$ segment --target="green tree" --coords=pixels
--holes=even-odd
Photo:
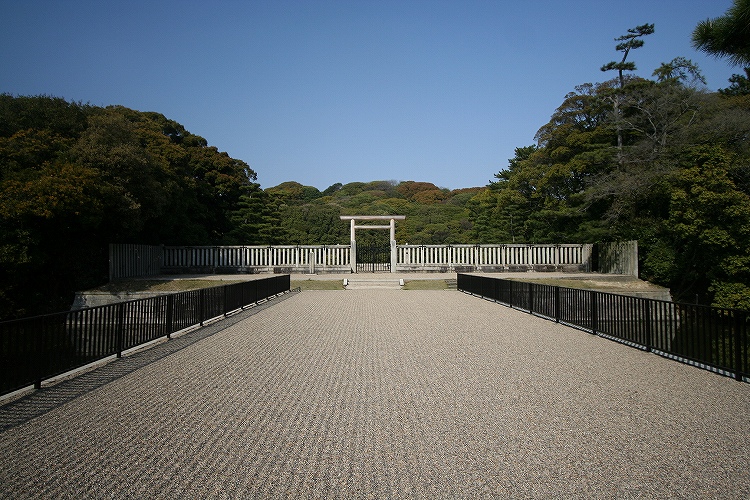
[[[699,69],[688,59],[676,58],[654,71],[655,81],[626,76],[623,88],[616,81],[582,85],[568,95],[547,124],[539,129],[536,146],[518,149],[508,168],[496,174],[497,181],[471,199],[470,207],[475,241],[501,237],[523,242],[591,242],[615,239],[639,239],[644,277],[672,288],[677,298],[694,300],[696,293],[703,302],[746,308],[748,275],[748,243],[750,180],[747,164],[750,153],[746,138],[750,131],[750,106],[745,95],[728,98],[705,91]]]
[[[629,33],[614,39],[622,43],[616,44],[616,50],[624,54],[620,62],[612,61],[601,67],[601,71],[617,70],[619,83],[622,89],[625,85],[624,71],[632,71],[636,70],[636,66],[634,62],[626,60],[631,50],[639,48],[645,44],[641,37],[655,33],[654,24],[645,24],[627,30]]]
[[[750,68],[746,67],[744,70],[746,75],[734,74],[727,80],[732,84],[728,88],[717,90],[720,94],[728,97],[750,95]]]
[[[519,205],[518,193],[526,200],[519,208],[527,214],[523,223],[524,239],[529,242],[565,242],[576,240],[590,241],[592,234],[579,234],[578,229],[585,220],[598,218],[601,202],[586,204],[585,190],[602,175],[613,168],[615,133],[611,123],[611,111],[610,102],[606,97],[611,89],[612,82],[597,85],[587,84],[576,87],[576,92],[568,94],[546,125],[541,127],[536,136],[538,147],[526,158],[519,162],[519,170],[509,177],[507,186],[517,191],[508,202]]]
[[[489,188],[478,192],[471,199],[468,205],[471,212],[472,230],[474,241],[481,243],[507,243],[525,242],[528,236],[525,230],[527,220],[532,210],[535,188],[532,181],[527,177],[527,168],[532,168],[528,162],[534,153],[539,149],[537,145],[515,148],[515,157],[508,160],[508,167],[494,175],[497,180],[490,183]]]
[[[0,96],[0,115],[4,119],[0,121],[0,137],[8,137],[21,130],[45,130],[55,136],[75,139],[87,126],[87,116],[92,107],[81,103],[70,103],[61,98],[43,95],[37,96],[14,96],[3,92]]]
[[[265,190],[272,195],[283,200],[287,203],[294,203],[307,202],[323,196],[318,189],[312,186],[306,186],[294,181],[289,181],[267,189]]]
[[[658,264],[668,270],[670,285],[676,289],[683,299],[692,299],[694,295],[703,296],[709,295],[712,303],[726,307],[747,307],[750,302],[750,294],[742,293],[750,282],[750,196],[737,189],[729,173],[737,158],[719,146],[700,146],[691,153],[691,162],[675,174],[668,217],[663,226],[664,236],[671,250],[663,254],[664,260]]]
[[[340,207],[333,204],[325,204],[318,202],[314,202],[301,205],[285,205],[281,211],[281,227],[286,239],[285,243],[299,245],[318,244],[344,244],[349,242],[348,226],[340,220]]]
[[[111,188],[102,181],[99,171],[67,162],[45,166],[27,175],[4,179],[0,186],[0,315],[4,318],[67,309],[72,302],[73,294],[79,283],[101,282],[106,274],[106,246],[100,245],[101,239],[107,237],[99,229],[105,217],[106,200],[110,198]]]
[[[251,186],[256,174],[246,164],[210,147],[203,138],[190,134],[180,125],[157,113],[145,113],[118,106],[104,108],[81,105],[50,97],[13,97],[3,93],[0,97],[0,316],[5,317],[63,310],[70,306],[74,291],[101,284],[107,280],[107,247],[114,242],[185,244],[220,243],[226,242],[233,227],[231,216],[242,196]]]
[[[692,44],[697,49],[720,58],[727,58],[732,65],[750,65],[750,0],[734,0],[733,4],[722,17],[704,20],[697,25],[692,34]]]
[[[618,70],[618,80],[620,90],[624,89],[626,82],[624,75],[624,71],[636,71],[636,66],[634,62],[626,60],[631,50],[642,47],[645,42],[641,38],[654,33],[654,24],[644,24],[634,28],[628,29],[628,33],[615,39],[615,41],[622,42],[616,45],[616,50],[624,53],[620,62],[611,61],[600,68],[604,72],[614,70]],[[614,113],[616,118],[617,134],[617,147],[620,152],[623,147],[623,137],[619,122],[622,115],[621,106],[621,94],[616,92],[613,95],[613,101]]]
[[[706,81],[698,66],[690,60],[683,57],[677,57],[668,63],[663,63],[654,71],[652,75],[657,77],[658,83],[678,82],[684,85],[688,85],[693,86],[699,83],[706,86]]]
[[[337,192],[339,190],[340,190],[343,185],[342,183],[334,183],[334,184],[325,189],[322,193],[322,196],[331,196]]]
[[[245,188],[235,210],[231,212],[230,219],[232,228],[227,236],[226,243],[237,245],[269,245],[287,243],[286,233],[280,227],[281,221],[277,203],[273,203],[269,194],[261,189],[259,184],[253,183]]]

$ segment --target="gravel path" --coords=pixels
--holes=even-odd
[[[138,353],[155,358],[51,406],[32,419],[11,424],[0,435],[0,497],[5,498],[456,498],[461,497],[530,498],[750,498],[750,386],[575,330],[459,292],[434,291],[362,290],[301,292],[232,322],[178,349],[169,347],[174,340],[150,350],[173,349],[164,355]],[[85,375],[37,393],[38,398],[52,398],[85,382]],[[0,408],[0,418],[6,418],[25,407],[24,400]],[[101,369],[110,370],[125,358]]]

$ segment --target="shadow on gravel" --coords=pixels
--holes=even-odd
[[[125,376],[139,369],[164,358],[236,324],[246,319],[254,314],[290,297],[293,293],[288,293],[259,304],[197,329],[116,360],[72,378],[31,393],[0,407],[0,433],[29,421],[96,389]]]

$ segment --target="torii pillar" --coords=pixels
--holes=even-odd
[[[404,220],[406,216],[400,215],[382,215],[380,216],[340,216],[340,220],[349,220],[351,229],[350,244],[350,265],[352,274],[357,272],[356,229],[390,229],[390,248],[391,272],[396,273],[397,256],[395,234],[395,220]],[[370,221],[388,220],[390,225],[357,225],[355,221],[361,221],[363,220]]]

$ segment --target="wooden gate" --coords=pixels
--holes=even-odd
[[[391,272],[391,250],[389,245],[369,245],[357,249],[357,272]]]

